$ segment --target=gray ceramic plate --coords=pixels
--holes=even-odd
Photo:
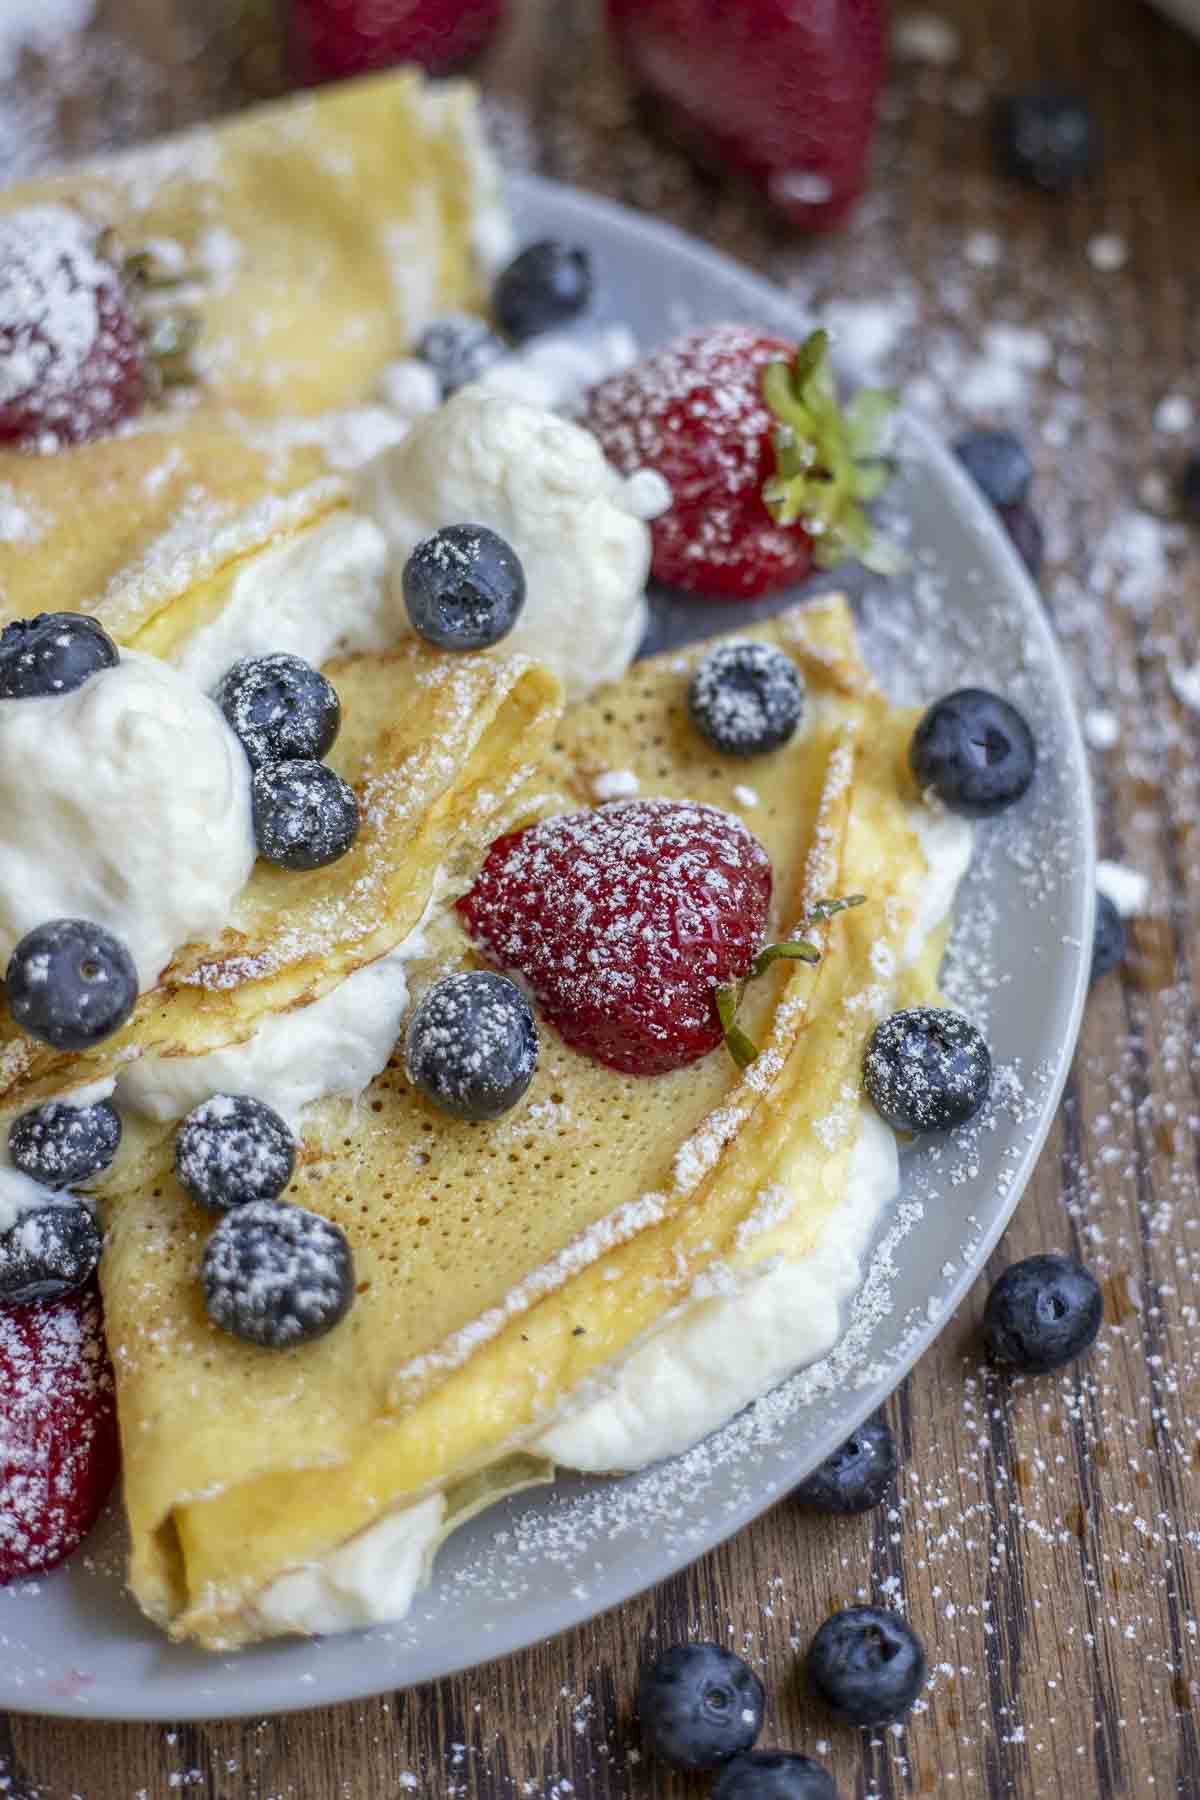
[[[688,1457],[619,1483],[571,1479],[493,1510],[456,1534],[440,1555],[435,1582],[403,1626],[323,1641],[277,1643],[225,1659],[170,1645],[143,1620],[121,1587],[121,1525],[114,1515],[65,1568],[33,1586],[0,1591],[0,1707],[80,1716],[150,1719],[269,1713],[345,1700],[426,1680],[552,1635],[656,1582],[742,1526],[809,1471],[883,1399],[929,1343],[982,1266],[1021,1192],[1047,1131],[1071,1057],[1083,1002],[1092,925],[1093,845],[1086,769],[1067,682],[1034,590],[1003,535],[952,459],[916,427],[906,427],[890,512],[911,553],[909,574],[887,585],[854,582],[867,644],[881,677],[899,699],[926,699],[970,679],[1017,698],[1035,726],[1042,758],[1034,795],[1015,817],[984,829],[963,897],[950,969],[950,989],[984,1019],[1002,1076],[1000,1104],[968,1143],[923,1148],[907,1159],[904,1201],[883,1226],[884,1240],[844,1344],[827,1365],[802,1374]],[[599,314],[630,323],[642,345],[656,344],[688,323],[733,318],[758,321],[794,337],[806,324],[783,295],[711,251],[645,218],[546,182],[516,180],[512,197],[527,235],[556,234],[591,246],[601,281]],[[655,607],[654,646],[709,634],[750,616],[748,609],[659,597]]]

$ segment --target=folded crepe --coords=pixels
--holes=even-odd
[[[302,1155],[289,1197],[337,1221],[352,1242],[359,1288],[347,1320],[321,1341],[279,1353],[257,1350],[220,1333],[205,1317],[198,1270],[210,1223],[173,1180],[169,1140],[144,1149],[131,1180],[121,1160],[102,1197],[108,1236],[101,1277],[119,1398],[134,1594],[173,1635],[222,1649],[281,1628],[262,1598],[288,1572],[326,1565],[376,1521],[427,1505],[442,1534],[469,1511],[543,1473],[539,1443],[632,1350],[715,1278],[736,1282],[770,1258],[802,1259],[817,1243],[844,1190],[860,1117],[862,1046],[876,1018],[898,1004],[935,997],[940,937],[909,955],[929,870],[917,834],[905,754],[915,715],[888,705],[860,661],[846,604],[834,598],[794,610],[750,633],[792,654],[808,681],[807,720],[787,746],[747,764],[712,753],[688,722],[684,691],[699,648],[654,659],[566,716],[542,776],[522,789],[531,813],[590,804],[597,775],[629,770],[643,792],[746,810],[746,779],[756,795],[746,819],[770,853],[774,871],[773,935],[790,936],[817,900],[860,891],[867,903],[808,930],[825,951],[819,967],[780,962],[749,989],[742,1020],[761,1052],[743,1072],[722,1049],[687,1068],[652,1079],[619,1074],[572,1052],[543,1020],[539,1069],[523,1101],[499,1122],[462,1124],[437,1111],[408,1086],[399,1054],[357,1104],[325,1099],[304,1111]],[[475,959],[451,912],[443,913],[412,988]]]
[[[291,98],[222,123],[8,190],[0,198],[0,211],[50,204],[73,209],[117,239],[125,253],[146,251],[187,278],[164,302],[185,305],[199,323],[192,382],[155,402],[113,436],[44,456],[0,447],[0,489],[10,526],[0,537],[0,621],[62,607],[91,609],[123,643],[181,594],[234,559],[317,519],[344,495],[335,470],[344,463],[346,433],[372,426],[368,411],[381,372],[436,312],[482,306],[487,259],[503,249],[504,213],[470,87],[460,83],[430,85],[411,70]]]

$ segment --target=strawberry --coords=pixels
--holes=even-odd
[[[793,223],[808,229],[826,228],[844,217],[861,188],[884,70],[885,10],[881,0],[658,0],[609,0],[608,14],[617,45],[637,82],[652,94],[656,110],[705,161],[715,160],[749,178]]]
[[[724,1032],[716,1007],[717,989],[747,978],[765,927],[772,887],[771,865],[763,847],[740,821],[710,806],[647,798],[550,819],[502,837],[492,845],[475,886],[458,905],[473,940],[497,966],[524,975],[546,1015],[570,1045],[610,1067],[629,1073],[654,1075],[687,1065],[719,1045]]]
[[[288,9],[289,55],[298,77],[311,83],[332,80],[402,61],[414,61],[436,74],[456,67],[481,51],[504,18],[503,0],[376,0],[292,0]]]
[[[0,217],[0,441],[46,450],[84,442],[110,432],[140,409],[146,392],[145,360],[136,313],[116,268],[100,254],[86,221],[63,207],[47,205],[24,208]]]
[[[586,422],[613,463],[625,474],[646,466],[660,473],[672,489],[673,505],[653,523],[653,574],[666,584],[719,597],[751,598],[803,579],[814,564],[829,568],[853,554],[880,571],[896,566],[888,548],[875,538],[862,505],[884,486],[891,468],[877,453],[895,400],[879,390],[861,390],[843,412],[834,391],[825,332],[814,332],[799,348],[749,326],[729,324],[696,330],[594,387],[587,401]]]
[[[111,1373],[101,1331],[99,1298],[94,1286],[55,1303],[0,1310],[0,1585],[46,1570],[70,1555],[95,1523],[116,1477],[118,1447]]]

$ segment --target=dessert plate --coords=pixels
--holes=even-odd
[[[1072,1056],[1085,995],[1092,926],[1093,834],[1086,766],[1067,679],[1034,588],[994,518],[950,456],[918,425],[905,421],[884,522],[909,551],[906,573],[885,583],[860,575],[850,581],[865,648],[888,692],[909,703],[973,682],[997,688],[1021,705],[1036,732],[1041,762],[1031,801],[982,831],[962,894],[945,983],[949,996],[985,1022],[1000,1078],[986,1118],[948,1144],[930,1143],[906,1155],[903,1198],[887,1219],[843,1342],[826,1362],[801,1373],[686,1456],[622,1481],[569,1477],[487,1512],[459,1530],[440,1552],[434,1581],[403,1624],[327,1640],[272,1642],[224,1658],[170,1643],[140,1614],[121,1584],[125,1545],[116,1507],[70,1563],[45,1579],[0,1591],[0,1707],[50,1714],[136,1719],[255,1715],[332,1703],[428,1680],[554,1634],[660,1580],[742,1526],[795,1484],[884,1399],[934,1337],[977,1275],[1019,1198],[1048,1130]],[[743,318],[794,338],[808,323],[783,293],[683,235],[623,208],[526,176],[510,183],[521,237],[556,235],[590,246],[600,289],[589,323],[626,321],[647,348],[691,324]],[[765,606],[723,605],[657,594],[649,650],[730,629],[797,597],[793,591]]]

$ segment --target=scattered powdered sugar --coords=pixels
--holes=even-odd
[[[1110,860],[1102,860],[1097,863],[1096,875],[1097,887],[1113,904],[1122,917],[1134,917],[1145,913],[1149,899],[1150,885],[1148,878],[1141,872]]]
[[[45,521],[31,507],[28,502],[19,502],[11,483],[0,482],[0,542],[33,544],[40,540],[45,528]]]
[[[96,9],[96,0],[5,0],[0,12],[0,81],[8,81],[17,73],[22,53],[29,51],[42,55],[50,55],[64,39],[80,32],[91,22]]]
[[[640,779],[631,769],[603,771],[594,777],[591,784],[593,796],[597,803],[602,803],[629,798],[637,794],[640,788]]]

